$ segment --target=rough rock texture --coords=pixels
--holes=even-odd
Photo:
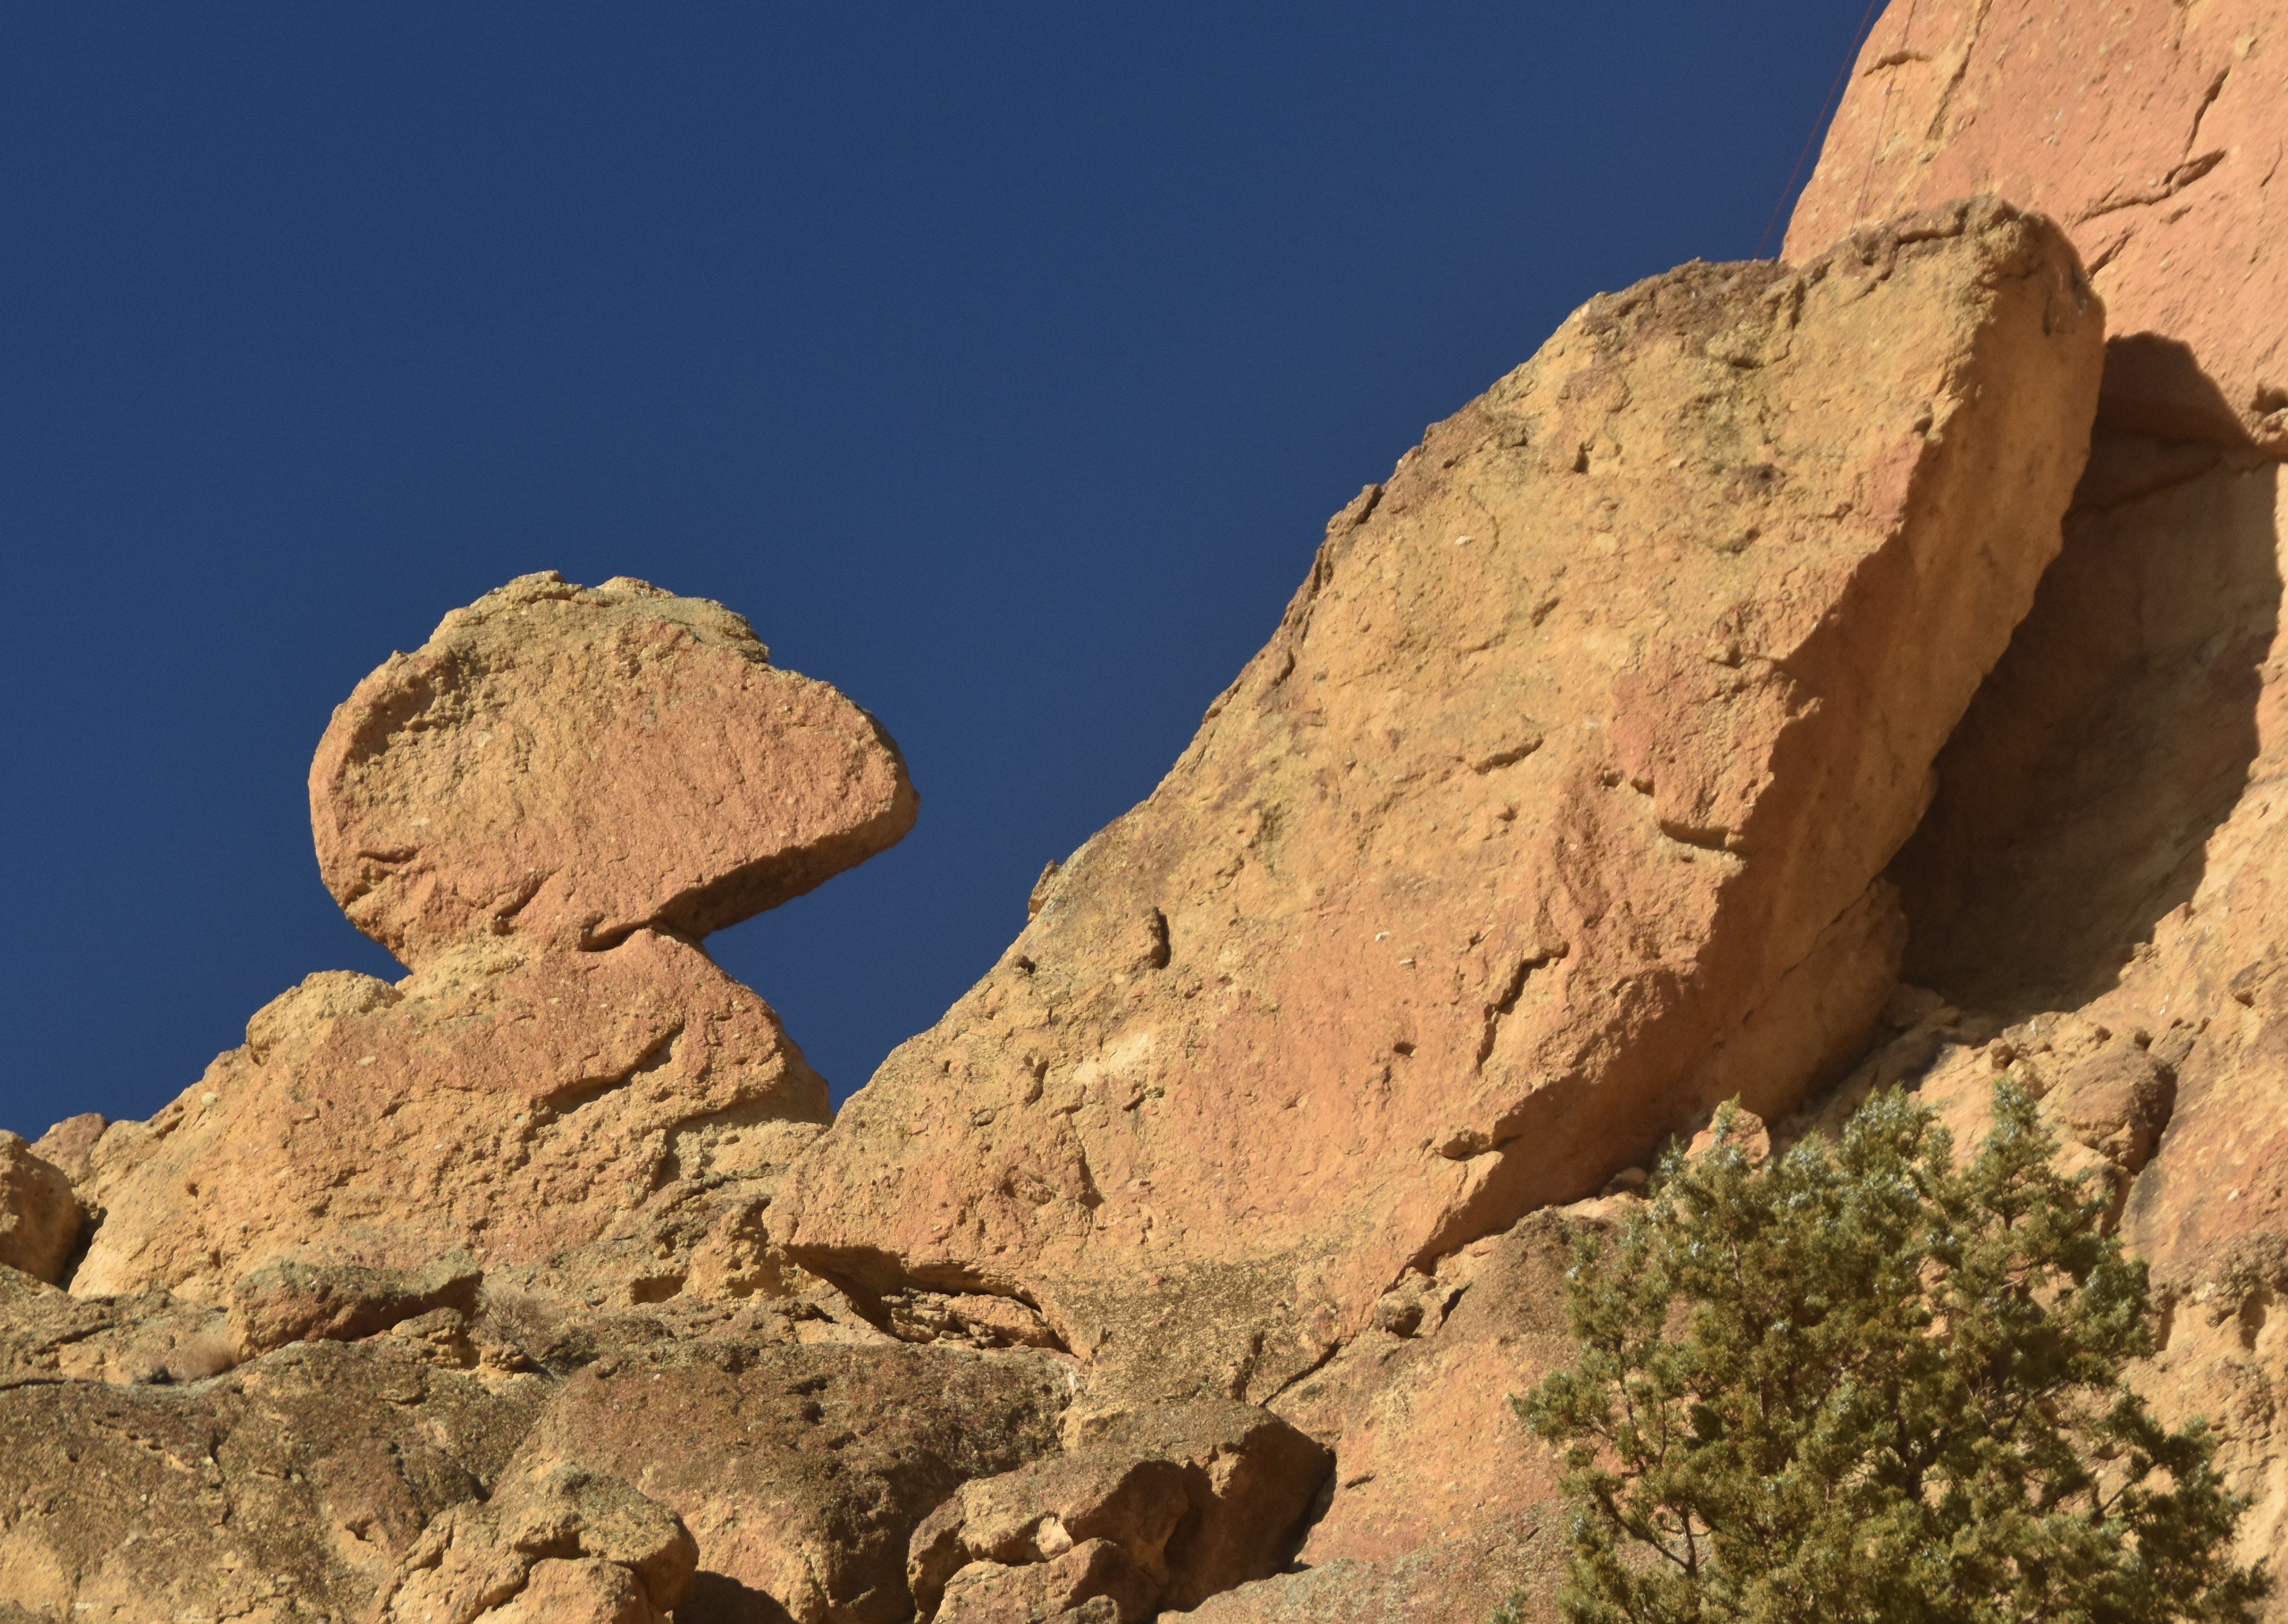
[[[2091,460],[2033,609],[1941,758],[1935,802],[1892,872],[1911,925],[1904,969],[1938,1011],[1869,1062],[1947,1102],[1973,1132],[1996,1063],[2016,1066],[2036,1087],[2071,1152],[2114,1189],[2125,1238],[2149,1260],[2170,1311],[2167,1348],[2148,1376],[2156,1405],[2175,1417],[2206,1413],[2224,1435],[2221,1459],[2255,1506],[2242,1527],[2244,1556],[2275,1556],[2288,1540],[2288,1350],[2276,1323],[2288,1281],[2288,1002],[2276,989],[2278,900],[2288,880],[2280,788],[2288,766],[2288,701],[2278,633],[2288,498],[2276,457],[2288,452],[2288,254],[2280,170],[2288,148],[2288,21],[2262,0],[2062,8],[2021,0],[1927,0],[1892,6],[1871,36],[1789,240],[1815,243],[1850,221],[1966,189],[1994,187],[2061,220],[2093,268],[2112,331]]]
[[[234,1352],[242,1359],[302,1339],[358,1341],[431,1312],[449,1309],[465,1318],[475,1310],[482,1274],[465,1254],[441,1259],[428,1270],[417,1272],[282,1262],[242,1276],[231,1285],[228,1325]]]
[[[703,1620],[792,1619],[798,1624],[889,1624],[911,1615],[904,1569],[909,1541],[918,1524],[967,1479],[998,1476],[1058,1448],[1058,1421],[1069,1391],[1067,1371],[1045,1355],[897,1346],[778,1345],[726,1337],[698,1344],[674,1340],[626,1347],[576,1373],[524,1446],[526,1459],[573,1464],[619,1477],[679,1513],[697,1540],[701,1573],[694,1604]]]
[[[1521,1597],[1521,1624],[1556,1624],[1555,1591],[1562,1574],[1564,1516],[1560,1509],[1545,1505],[1529,1517],[1487,1519],[1456,1538],[1425,1546],[1386,1562],[1368,1563],[1345,1558],[1246,1585],[1214,1596],[1186,1618],[1195,1624],[1424,1624],[1430,1620],[1483,1624],[1505,1601]]]
[[[676,1515],[615,1478],[561,1466],[514,1472],[488,1501],[450,1506],[430,1524],[381,1590],[372,1617],[377,1624],[667,1624],[671,1611],[688,1598],[696,1566],[696,1544]]]
[[[0,1130],[0,1268],[13,1269],[48,1284],[59,1284],[78,1244],[83,1222],[83,1213],[66,1173],[35,1152],[20,1135]]]
[[[1786,238],[1788,255],[1815,251],[1856,225],[1959,196],[1991,192],[2051,215],[2075,238],[2107,306],[2117,352],[2104,383],[2108,413],[2122,426],[2179,440],[2252,435],[2276,454],[2288,453],[2288,199],[2278,183],[2288,152],[2288,42],[2275,0],[2128,0],[2095,8],[2040,0],[1904,0],[1890,5],[1871,36]]]
[[[121,1383],[187,1382],[211,1377],[236,1362],[224,1314],[211,1306],[182,1302],[162,1291],[111,1298],[76,1297],[10,1270],[0,1270],[0,1389],[63,1379]]]
[[[554,946],[608,945],[647,926],[698,937],[798,896],[893,844],[913,824],[918,802],[894,745],[866,713],[827,684],[775,669],[744,619],[708,601],[680,597],[625,577],[584,589],[550,573],[523,577],[447,617],[421,649],[391,657],[337,710],[311,767],[311,807],[322,875],[357,927],[413,965],[470,935],[512,934]]]
[[[827,1117],[826,1091],[762,1000],[680,938],[644,929],[608,951],[526,955],[515,941],[484,943],[433,960],[397,986],[344,971],[316,974],[250,1019],[246,1046],[217,1058],[200,1082],[146,1124],[113,1124],[93,1151],[90,1191],[107,1214],[73,1282],[82,1294],[115,1294],[164,1286],[201,1301],[222,1302],[233,1279],[282,1260],[419,1270],[449,1252],[468,1251],[484,1266],[605,1279],[638,1299],[681,1288],[692,1241],[652,1243],[662,1230],[734,1223],[739,1188],[767,1197],[772,1176]],[[627,1256],[604,1256],[618,1236]]]
[[[1252,1405],[1213,1399],[1153,1406],[1103,1420],[1078,1448],[1005,1475],[967,1482],[922,1524],[913,1536],[906,1575],[921,1619],[986,1618],[997,1611],[1057,1612],[1108,1597],[1120,1624],[1130,1624],[1159,1610],[1188,1611],[1213,1594],[1278,1571],[1294,1551],[1301,1523],[1333,1463],[1325,1449],[1279,1419]]]
[[[2085,451],[2101,351],[2101,317],[2062,238],[2043,222],[1983,203],[1919,218],[1804,266],[1694,266],[1587,305],[1543,348],[1340,513],[1288,616],[1150,800],[1087,843],[1037,894],[1038,913],[998,967],[932,1030],[902,1047],[798,1166],[774,1223],[798,1258],[861,1289],[996,1293],[1024,1298],[1076,1354],[1135,1364],[1136,1380],[1264,1399],[1357,1329],[1401,1273],[1547,1202],[1588,1194],[1676,1121],[1732,1093],[1776,1108],[1862,1042],[1891,985],[1903,928],[1881,870],[1923,812],[1930,763],[2030,601]]]
[[[767,1004],[708,959],[695,936],[808,888],[899,838],[916,806],[895,749],[868,716],[830,687],[772,667],[745,622],[719,606],[622,578],[589,590],[549,575],[526,577],[449,616],[423,649],[386,662],[338,711],[312,768],[313,817],[322,870],[354,920],[417,967],[399,983],[322,971],[252,1016],[245,1042],[147,1124],[74,1118],[47,1137],[99,1222],[72,1281],[83,1296],[163,1290],[218,1304],[242,1278],[282,1265],[420,1272],[450,1253],[522,1286],[623,1304],[694,1293],[734,1297],[791,1285],[759,1221],[780,1170],[828,1118],[827,1092]],[[365,1335],[379,1302],[322,1328],[330,1311],[305,1302],[301,1325],[283,1299],[236,1322],[247,1352],[298,1335]]]
[[[0,1595],[42,1620],[227,1618],[274,1624],[290,1619],[362,1620],[379,1584],[437,1512],[478,1497],[499,1476],[536,1407],[541,1382],[532,1376],[490,1380],[435,1365],[414,1344],[388,1340],[369,1344],[302,1343],[218,1378],[179,1387],[48,1381],[0,1391]]]

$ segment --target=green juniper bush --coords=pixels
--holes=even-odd
[[[1565,1448],[1565,1489],[1575,1510],[1562,1611],[1572,1624],[2054,1624],[2244,1620],[2268,1580],[2228,1554],[2242,1503],[2222,1485],[2205,1426],[2170,1432],[2124,1382],[2125,1365],[2153,1350],[2145,1269],[2100,1228],[2104,1200],[2053,1166],[2054,1142],[2026,1092],[2006,1079],[1995,1091],[1996,1126],[1974,1156],[1958,1166],[1948,1134],[1928,1111],[1896,1089],[1877,1095],[1849,1121],[1837,1147],[1813,1139],[1758,1167],[1743,1149],[1736,1113],[1720,1112],[1715,1146],[1695,1157],[1672,1149],[1647,1199],[1609,1243],[1582,1236],[1569,1278],[1569,1310],[1579,1359],[1514,1403],[1537,1436]],[[1497,1619],[1522,1617],[1516,1597]]]

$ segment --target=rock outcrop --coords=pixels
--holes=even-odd
[[[1792,246],[1966,189],[1993,188],[2057,219],[2077,245],[2109,308],[2109,344],[2090,463],[2033,609],[1941,758],[1934,808],[1893,870],[1911,924],[1904,970],[1950,1016],[1944,1026],[1904,1035],[1878,1062],[1940,1100],[1982,1095],[1997,1063],[2021,1069],[2064,1136],[2115,1186],[2123,1231],[2169,1304],[2168,1344],[2146,1381],[2158,1407],[2175,1419],[2205,1413],[2224,1435],[2220,1459],[2255,1506],[2242,1525],[2244,1556],[2276,1556],[2288,1533],[2288,1350],[2276,1323],[2288,1278],[2288,997],[2276,990],[2277,901],[2288,881],[2279,785],[2288,768],[2280,612],[2288,497],[2288,225],[2278,175],[2288,149],[2288,20],[2261,0],[2062,8],[2025,0],[1894,4],[1872,33],[1788,238]]]
[[[1669,1129],[1722,1096],[1775,1111],[1863,1045],[1893,983],[1905,927],[1882,871],[1924,813],[1933,760],[2031,601],[2085,451],[2100,367],[2101,316],[2062,237],[2041,219],[1982,202],[1918,216],[1801,265],[1694,266],[1585,306],[1535,358],[1450,420],[1339,515],[1286,618],[1154,795],[1045,879],[1030,927],[937,1027],[902,1046],[798,1166],[774,1222],[795,1257],[862,1292],[998,1293],[1037,1307],[1068,1349],[1165,1389],[1267,1399],[1355,1333],[1401,1276],[1543,1204],[1587,1195]]]
[[[2026,1083],[2160,1288],[2165,1342],[2143,1380],[2169,1418],[2210,1417],[2260,1556],[2288,1537],[2288,967],[2270,922],[2288,880],[2280,614],[2288,306],[2271,189],[2288,138],[2278,22],[2255,0],[2072,12],[2022,0],[1918,0],[1878,25],[1790,235],[1789,263],[1689,267],[1591,304],[1340,513],[1281,625],[1151,798],[1043,876],[1026,928],[991,973],[829,1122],[824,1087],[762,999],[714,966],[699,938],[886,847],[916,813],[895,746],[833,689],[778,670],[738,617],[635,582],[514,581],[371,675],[334,717],[310,777],[322,872],[346,912],[410,967],[401,982],[321,972],[252,1017],[244,1044],[147,1124],[73,1118],[33,1146],[0,1138],[0,1620],[197,1616],[656,1623],[1365,1624],[1486,1617],[1505,1596],[1551,1620],[1566,1538],[1556,1469],[1507,1403],[1565,1358],[1568,1249],[1628,1212],[1656,1144],[1739,1096],[1768,1150],[1833,1127],[1874,1087],[1907,1084],[1974,1141],[1998,1071]]]
[[[696,1568],[696,1544],[675,1514],[616,1480],[567,1466],[512,1472],[489,1500],[456,1504],[432,1521],[380,1591],[373,1624],[669,1624],[672,1611],[689,1597]]]
[[[303,1343],[230,1373],[183,1386],[119,1386],[94,1381],[44,1381],[0,1390],[0,1596],[41,1619],[363,1619],[377,1588],[438,1513],[480,1498],[501,1473],[546,1390],[537,1376],[486,1378],[438,1364],[418,1343],[386,1337],[369,1344]]]
[[[322,971],[255,1015],[246,1041],[153,1120],[71,1134],[84,1197],[105,1214],[74,1280],[83,1295],[161,1290],[220,1303],[240,1278],[281,1265],[420,1271],[451,1253],[530,1285],[628,1302],[675,1294],[697,1273],[701,1289],[752,1289],[729,1259],[752,1251],[753,1218],[785,1164],[828,1118],[827,1091],[761,998],[723,975],[695,937],[812,887],[899,838],[917,805],[896,750],[870,717],[825,684],[774,669],[744,621],[719,606],[623,579],[590,590],[541,574],[522,578],[449,616],[427,645],[384,664],[336,713],[312,768],[313,817],[322,872],[353,919],[416,967],[401,983]],[[260,1346],[292,1331],[253,1326]]]
[[[729,1337],[629,1342],[576,1373],[523,1446],[527,1460],[572,1464],[619,1477],[679,1513],[698,1541],[701,1594],[712,1618],[790,1618],[797,1624],[892,1624],[912,1614],[904,1567],[913,1530],[965,1481],[995,1477],[1058,1449],[1058,1424],[1070,1391],[1065,1370],[1037,1353],[988,1357],[970,1349],[777,1343]]]
[[[2288,454],[2288,209],[2276,181],[2288,150],[2288,64],[2278,8],[2269,0],[2133,0],[2094,9],[2041,0],[1926,0],[1890,4],[1871,35],[1785,240],[1789,257],[1813,251],[1857,226],[1956,197],[1991,192],[2048,214],[2072,235],[2107,306],[2114,344],[2104,385],[2107,416],[2118,427],[2174,440],[2252,439],[2274,456]]]
[[[1125,1624],[1166,1611],[1188,1612],[1213,1595],[1279,1571],[1295,1551],[1304,1519],[1333,1463],[1323,1446],[1271,1413],[1229,1399],[1156,1405],[1098,1421],[1068,1453],[1002,1476],[969,1481],[938,1508],[913,1535],[907,1576],[919,1618],[949,1620],[1054,1616],[1091,1606]]]
[[[0,1268],[12,1269],[46,1284],[60,1283],[80,1240],[84,1214],[66,1173],[35,1152],[20,1135],[0,1131]]]

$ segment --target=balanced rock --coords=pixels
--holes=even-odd
[[[1905,927],[1882,870],[1923,815],[1934,758],[2032,599],[2085,453],[2101,353],[2101,314],[2063,237],[2043,219],[1983,201],[1913,217],[1803,265],[1692,266],[1585,305],[1534,358],[1450,420],[1339,515],[1286,618],[1150,799],[1090,841],[1040,889],[1037,915],[995,970],[931,1030],[901,1047],[797,1166],[773,1219],[795,1257],[862,1292],[990,1293],[1023,1298],[1072,1351],[1167,1390],[1267,1398],[1362,1327],[1402,1274],[1545,1204],[1592,1193],[1672,1127],[1734,1094],[1768,1117],[1863,1044],[1894,985]]]
[[[245,1042],[147,1124],[78,1120],[56,1130],[101,1222],[72,1284],[82,1295],[167,1290],[195,1302],[222,1304],[241,1278],[270,1269],[276,1302],[240,1302],[234,1325],[248,1353],[295,1335],[369,1334],[379,1306],[287,1289],[313,1270],[417,1272],[461,1253],[493,1279],[605,1305],[699,1292],[735,1297],[790,1278],[758,1219],[784,1166],[829,1118],[827,1091],[763,999],[721,972],[695,938],[814,886],[902,835],[917,804],[894,746],[863,712],[827,685],[772,668],[745,621],[719,606],[623,578],[584,589],[551,574],[525,577],[449,616],[422,650],[389,659],[337,711],[312,767],[313,822],[322,872],[354,920],[415,967],[401,983],[324,971],[254,1015]]]
[[[774,668],[745,620],[718,605],[622,577],[585,589],[549,573],[523,577],[446,617],[426,645],[374,671],[337,711],[311,767],[311,807],[322,876],[354,924],[410,964],[475,933],[517,934],[550,945],[604,946],[648,926],[697,938],[805,892],[897,841],[913,824],[918,802],[895,747],[870,717],[829,685]]]

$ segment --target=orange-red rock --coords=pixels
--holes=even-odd
[[[1970,1119],[1998,1063],[2038,1085],[2070,1150],[2114,1186],[2124,1237],[2149,1260],[2169,1310],[2166,1347],[2143,1378],[2167,1416],[2209,1415],[2232,1484],[2256,1501],[2242,1527],[2244,1557],[2276,1555],[2288,1532],[2288,1357],[2276,1309],[2288,1291],[2288,1005],[2275,989],[2280,901],[2288,876],[2277,792],[2288,760],[2279,614],[2288,504],[2277,457],[2288,453],[2288,226],[2279,174],[2288,149],[2288,30],[2264,0],[2128,0],[2095,8],[2022,0],[1920,0],[1892,5],[1874,31],[1790,233],[1791,243],[1818,241],[1860,216],[1988,187],[2057,217],[2090,263],[2111,328],[2097,436],[2063,543],[2030,615],[1941,759],[1934,808],[1894,870],[1911,923],[1907,974],[1946,996],[1958,1043],[1887,1064]]]
[[[397,986],[342,971],[316,974],[250,1020],[247,1044],[218,1058],[202,1079],[147,1124],[114,1124],[94,1150],[91,1190],[108,1214],[72,1282],[75,1292],[101,1295],[163,1286],[195,1301],[219,1302],[238,1277],[285,1260],[412,1270],[465,1250],[488,1270],[514,1269],[577,1289],[568,1259],[584,1246],[648,1241],[648,1224],[700,1192],[720,1204],[727,1186],[768,1181],[828,1116],[825,1087],[785,1037],[770,1008],[687,943],[645,929],[608,951],[525,954],[513,938],[437,959]],[[632,1256],[606,1267],[627,1289],[671,1294],[687,1265],[635,1245]]]
[[[353,921],[410,964],[471,935],[511,934],[552,946],[608,945],[647,926],[698,937],[805,892],[894,843],[912,825],[918,802],[895,747],[870,717],[829,685],[774,668],[745,620],[710,601],[681,598],[624,577],[586,589],[549,573],[521,577],[446,617],[426,645],[382,665],[337,710],[311,767],[311,808],[322,876]]]
[[[1041,888],[1037,916],[998,967],[932,1030],[901,1048],[798,1166],[773,1224],[799,1258],[861,1286],[1022,1295],[1075,1351],[1169,1385],[1267,1397],[1357,1329],[1402,1272],[1547,1202],[1591,1193],[1672,1125],[1736,1092],[1768,1114],[1863,1041],[1891,987],[1903,927],[1879,872],[1922,815],[1933,759],[2030,600],[2085,453],[2101,353],[2101,316],[2062,237],[2040,221],[1982,203],[1911,220],[1799,267],[1696,265],[1584,306],[1533,360],[1451,419],[1340,514],[1285,620],[1150,800],[1091,840]]]
[[[1968,195],[1991,192],[2051,215],[2073,236],[2107,305],[2117,354],[2106,378],[2107,412],[2122,426],[2178,439],[2251,434],[2276,454],[2288,453],[2288,200],[2280,183],[2288,152],[2288,28],[2272,0],[2112,0],[2102,6],[2031,0],[1900,0],[1889,6],[1870,36],[1787,236],[1788,254],[1814,251],[1857,224]]]

